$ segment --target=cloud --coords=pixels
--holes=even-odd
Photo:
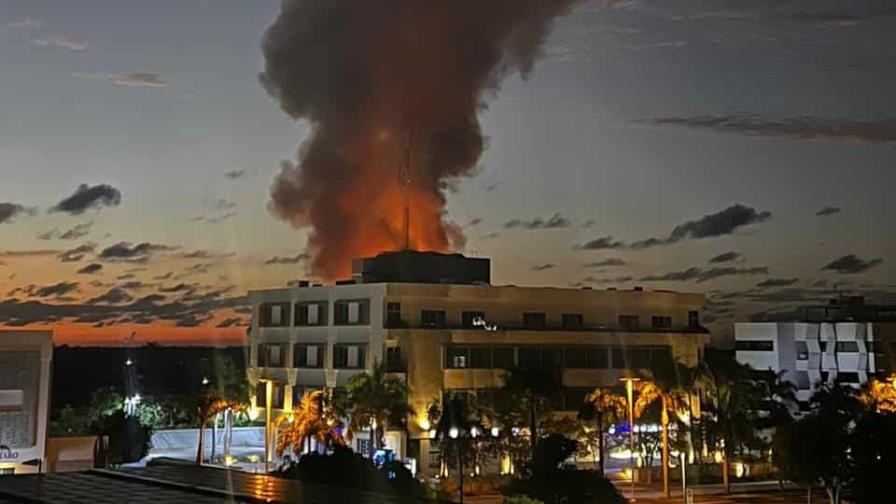
[[[23,18],[23,19],[9,23],[7,26],[12,29],[37,29],[42,27],[42,23],[37,20],[29,18]]]
[[[735,204],[719,212],[707,215],[697,220],[688,221],[675,227],[666,238],[649,238],[632,243],[631,247],[637,249],[646,248],[654,246],[671,244],[687,239],[701,239],[722,236],[731,234],[738,229],[745,226],[766,221],[770,219],[772,215],[770,211],[761,211],[739,204]]]
[[[188,259],[201,258],[209,258],[212,256],[208,250],[200,249],[201,250],[196,250],[192,252],[185,253],[181,256]]]
[[[582,266],[587,268],[604,267],[619,266],[623,266],[628,263],[622,259],[618,258],[607,258],[599,261],[587,263]]]
[[[542,271],[549,270],[555,268],[556,268],[557,264],[555,263],[544,263],[540,264],[534,265],[529,269],[532,271]]]
[[[102,270],[103,266],[97,263],[92,263],[85,266],[77,271],[78,274],[94,274]]]
[[[223,328],[232,327],[242,325],[246,322],[241,318],[227,318],[216,324],[216,328]]]
[[[133,297],[121,288],[115,287],[101,295],[88,300],[86,304],[119,304],[129,302],[133,300]]]
[[[90,44],[86,42],[74,40],[64,35],[55,34],[43,37],[34,38],[30,40],[31,43],[39,46],[46,47],[52,46],[59,47],[74,51],[82,51],[90,48]]]
[[[145,242],[133,245],[128,242],[120,242],[103,249],[99,255],[99,259],[112,261],[117,260],[123,260],[135,262],[141,262],[147,260],[154,252],[173,250],[175,247]]]
[[[96,245],[92,243],[87,243],[59,253],[58,257],[61,262],[77,262],[83,259],[87,254],[91,253],[96,249]]]
[[[739,252],[729,251],[715,256],[709,260],[709,263],[721,263],[730,262],[741,258],[743,254],[737,253]]]
[[[883,258],[877,258],[865,260],[860,258],[853,254],[848,254],[832,261],[820,269],[823,270],[831,270],[841,274],[857,274],[867,271],[883,262]]]
[[[58,283],[46,286],[37,286],[31,285],[24,289],[26,293],[34,297],[44,298],[51,297],[60,297],[78,291],[79,284],[76,282],[67,282],[63,281]]]
[[[65,198],[51,208],[51,211],[62,212],[68,213],[74,215],[79,215],[90,209],[98,209],[105,206],[118,206],[121,201],[121,193],[118,189],[106,184],[101,184],[90,186],[87,184],[81,184],[72,195]]]
[[[745,268],[727,267],[717,267],[706,270],[698,267],[692,267],[685,270],[669,272],[659,275],[644,276],[638,280],[648,282],[671,281],[694,281],[697,283],[701,283],[718,278],[728,276],[738,276],[768,274],[768,267],[761,267],[749,267]]]
[[[207,222],[212,223],[219,223],[237,216],[239,214],[235,211],[231,211],[222,214],[204,217]]]
[[[588,219],[582,223],[581,227],[587,229],[588,229],[594,226],[596,222],[595,219]]]
[[[756,287],[761,289],[765,288],[782,287],[788,287],[793,285],[798,282],[798,278],[770,278],[756,284]]]
[[[548,219],[537,218],[530,220],[513,219],[504,223],[503,227],[507,229],[512,229],[516,228],[528,230],[566,228],[570,226],[572,221],[558,213],[556,213]]]
[[[614,240],[611,236],[604,236],[574,247],[575,249],[586,250],[593,250],[616,249],[626,246],[623,242]]]
[[[22,205],[8,202],[2,202],[0,205],[0,224],[12,222],[17,217],[24,214],[27,215],[31,215],[34,213],[34,209],[27,208]]]
[[[143,72],[134,72],[136,73],[124,74],[122,75],[114,74],[106,76],[107,79],[113,83],[118,85],[140,87],[147,87],[160,88],[169,86],[166,82],[162,81],[159,75],[155,73]]]
[[[307,260],[309,257],[307,253],[300,253],[295,256],[275,256],[268,259],[264,261],[264,265],[275,265],[296,264]]]
[[[55,239],[68,240],[73,240],[81,238],[89,234],[93,223],[88,221],[87,223],[79,224],[61,233],[57,228],[54,228],[41,234],[37,235],[37,239],[42,240],[51,240]]]
[[[826,206],[814,213],[815,216],[827,216],[839,213],[843,210],[840,207]]]
[[[468,226],[476,226],[482,223],[484,219],[480,218],[473,218],[468,224]]]
[[[804,116],[784,118],[768,118],[758,114],[734,113],[736,114],[654,118],[637,122],[657,126],[675,126],[765,137],[806,140],[833,139],[885,144],[896,143],[896,119],[866,120]]]

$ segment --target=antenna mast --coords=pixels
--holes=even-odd
[[[410,191],[411,143],[411,131],[409,127],[406,132],[405,155],[405,162],[399,173],[401,186],[404,194],[404,222],[403,237],[404,239],[403,250],[410,250]]]

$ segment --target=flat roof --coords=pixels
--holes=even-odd
[[[116,504],[122,502],[137,504],[189,503],[194,504],[218,504],[238,502],[259,503],[331,504],[343,503],[378,504],[435,502],[322,485],[207,466],[172,465],[120,470],[93,470],[82,472],[0,476],[0,503],[7,501],[55,504],[59,502],[78,503]]]

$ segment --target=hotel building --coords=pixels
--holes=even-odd
[[[470,391],[501,387],[504,371],[521,365],[542,364],[561,368],[564,395],[555,401],[557,409],[577,411],[587,391],[599,386],[617,386],[620,377],[663,359],[672,359],[695,366],[709,337],[699,321],[705,300],[703,295],[661,291],[527,287],[490,285],[490,260],[453,255],[402,251],[354,261],[352,281],[325,286],[301,282],[289,287],[249,292],[254,311],[249,335],[249,380],[259,384],[258,404],[264,404],[263,380],[274,382],[273,411],[290,409],[305,388],[343,388],[352,377],[371,369],[375,361],[384,361],[390,370],[406,378],[410,391],[409,403],[418,416],[386,433],[386,444],[401,458],[414,458],[425,475],[434,469],[425,414],[428,405],[450,390]],[[365,438],[354,447],[366,452]]]

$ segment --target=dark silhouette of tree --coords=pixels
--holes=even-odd
[[[528,424],[530,439],[530,447],[531,457],[534,458],[538,440],[538,420],[540,411],[548,409],[550,400],[558,395],[562,389],[559,369],[529,366],[514,369],[507,372],[502,390],[511,395],[519,407],[524,409],[528,415]]]
[[[579,415],[579,419],[584,422],[592,422],[597,430],[597,451],[599,456],[598,471],[603,475],[605,471],[606,445],[605,434],[608,428],[626,418],[627,404],[625,397],[609,389],[596,388],[587,395]]]
[[[405,380],[388,372],[385,361],[376,361],[371,372],[357,375],[351,378],[346,386],[346,405],[349,422],[347,436],[348,440],[357,432],[369,428],[372,434],[371,455],[384,444],[383,436],[389,425],[403,425],[408,414],[413,414],[413,410],[408,404],[409,389]]]

